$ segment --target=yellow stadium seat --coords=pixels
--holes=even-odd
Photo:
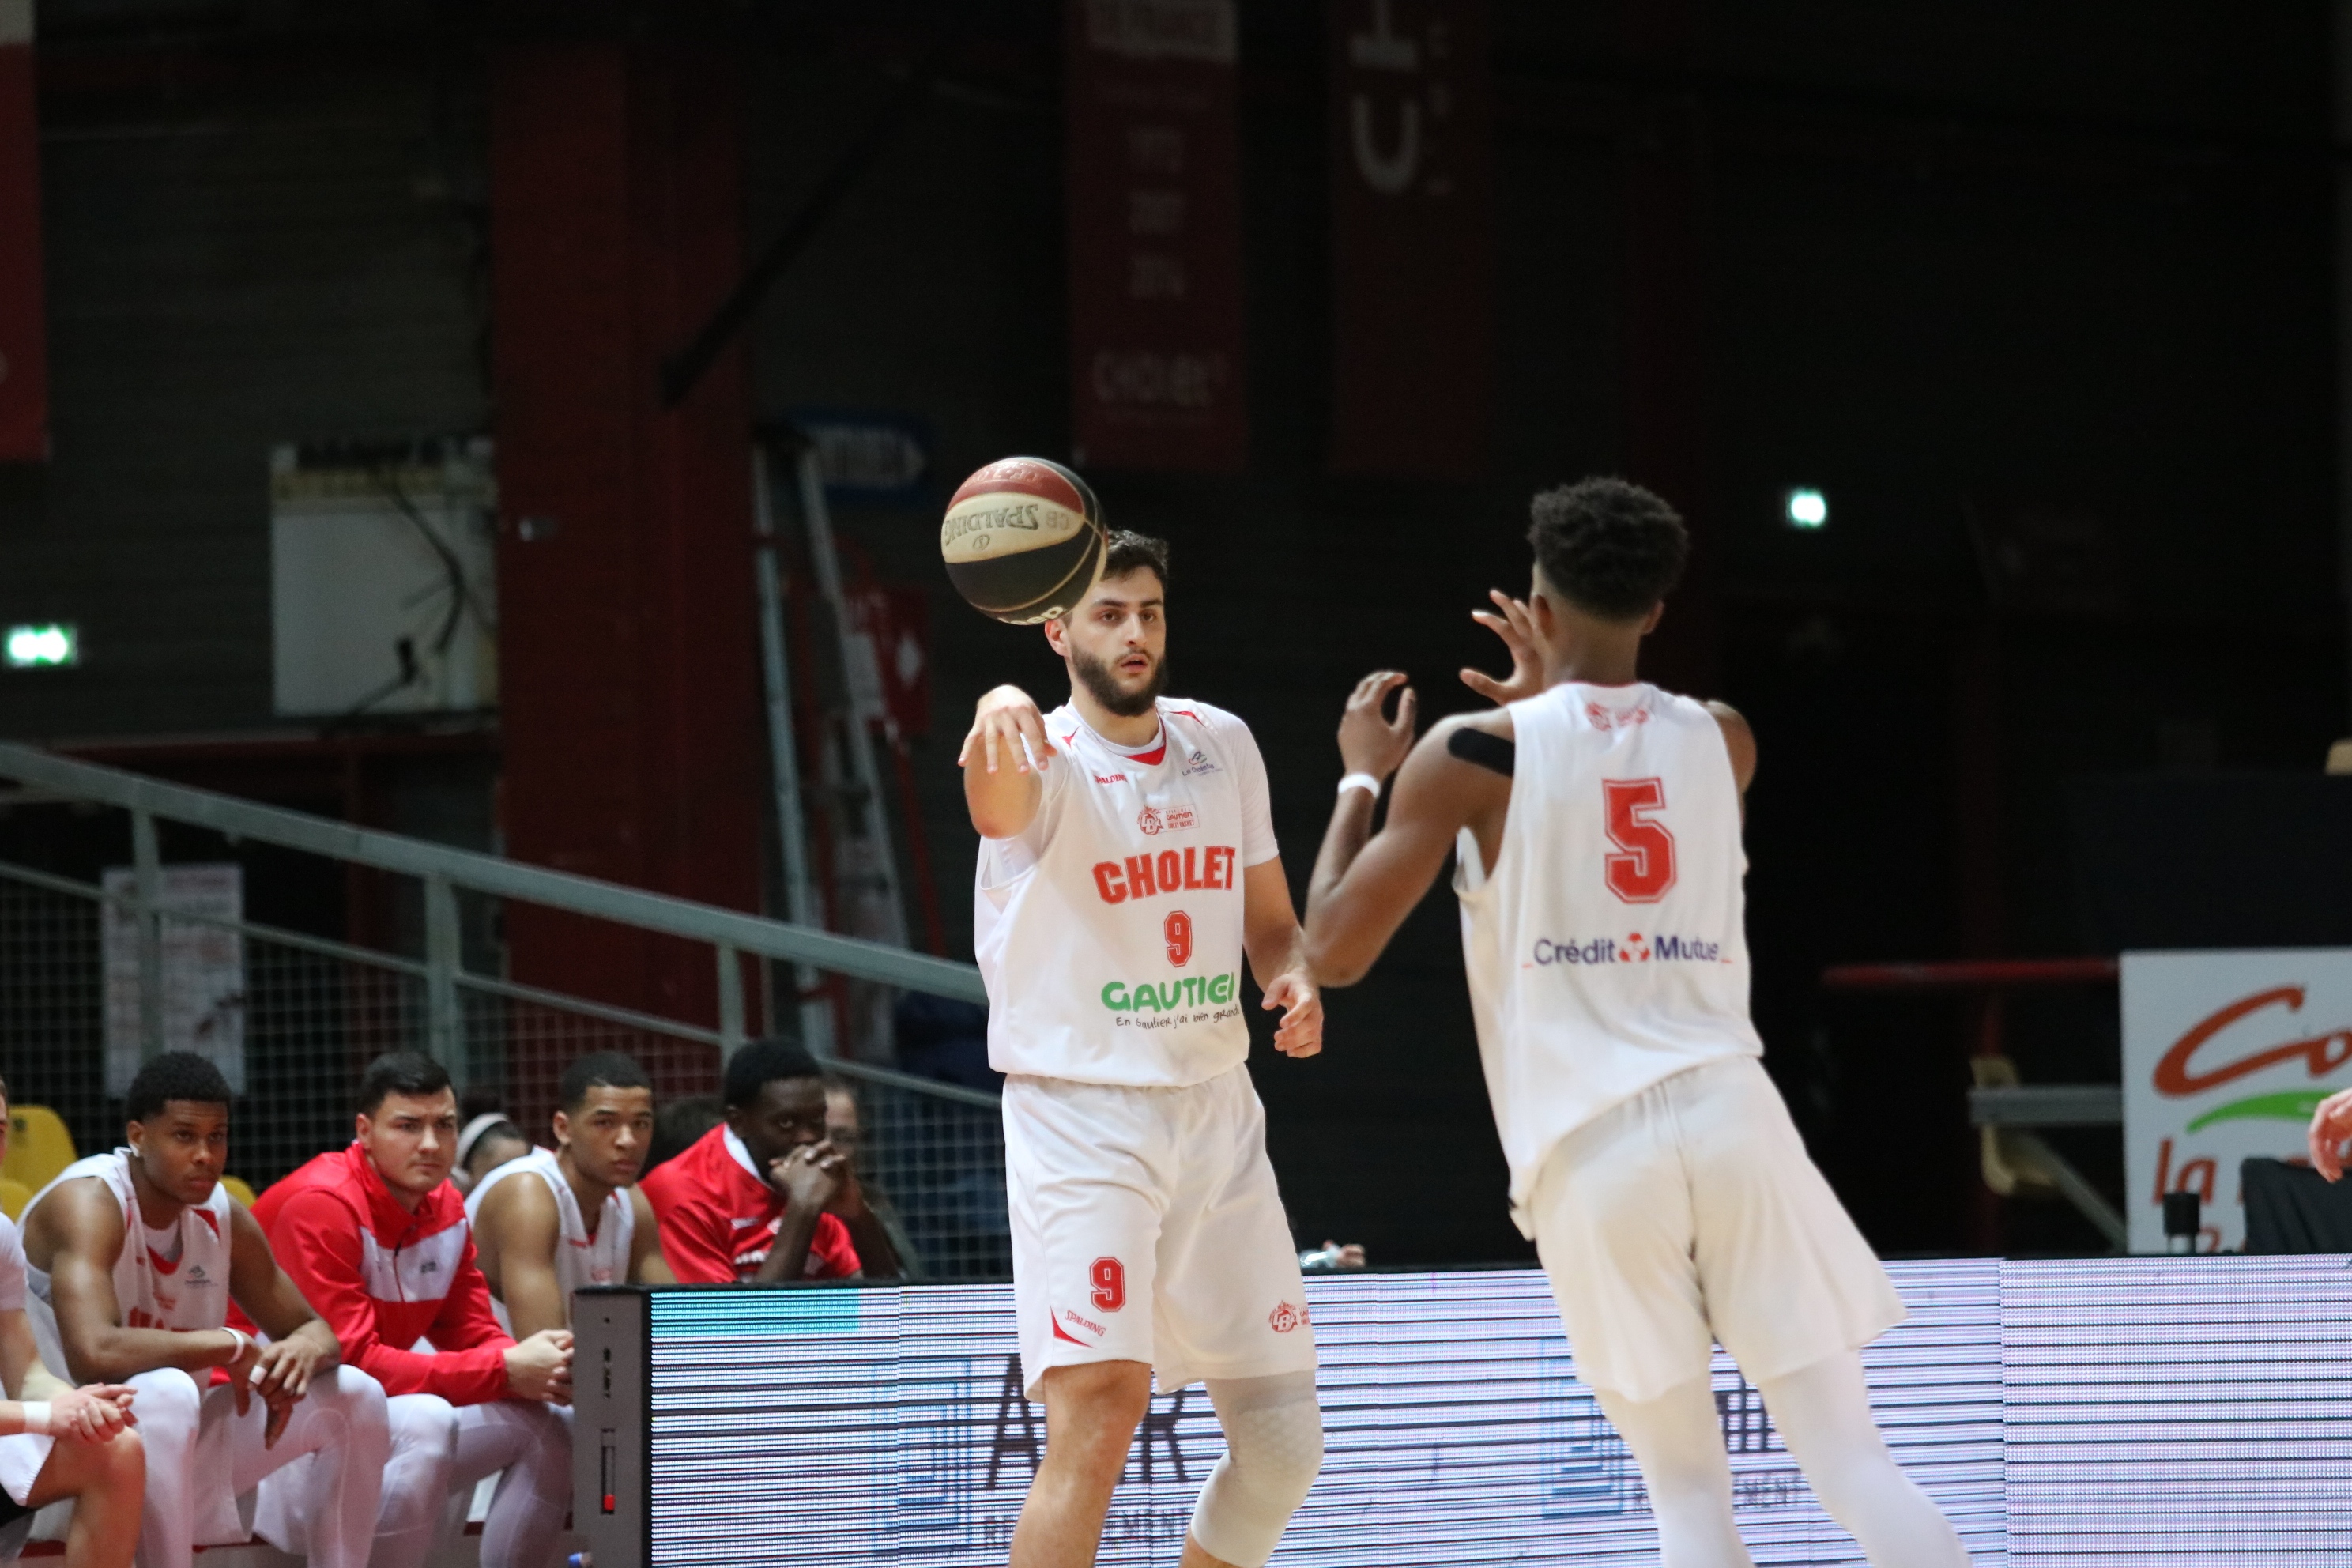
[[[10,1106],[8,1146],[5,1162],[0,1162],[0,1175],[22,1184],[36,1193],[78,1158],[72,1137],[58,1112],[45,1106],[26,1104]]]
[[[11,1221],[19,1218],[34,1194],[33,1190],[20,1182],[0,1176],[0,1213],[5,1213]]]
[[[238,1176],[224,1174],[220,1179],[220,1184],[241,1205],[249,1210],[253,1206],[256,1195],[249,1184]]]

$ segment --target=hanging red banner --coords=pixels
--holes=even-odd
[[[43,461],[47,456],[45,316],[41,247],[38,144],[33,54],[33,8],[31,0],[0,0],[0,461]]]
[[[1474,479],[1484,467],[1491,394],[1491,106],[1486,0],[1329,0],[1335,325],[1332,467],[1340,473],[1397,477]]]
[[[1161,470],[1235,471],[1246,462],[1234,0],[1069,0],[1066,100],[1074,455],[1080,465]]]

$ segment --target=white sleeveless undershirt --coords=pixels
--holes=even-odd
[[[560,1214],[560,1233],[554,1262],[569,1320],[571,1296],[580,1288],[626,1282],[635,1216],[629,1188],[613,1192],[604,1201],[593,1237],[589,1233],[574,1191],[563,1174],[556,1152],[535,1147],[530,1153],[493,1168],[476,1186],[467,1200],[467,1215],[478,1237],[480,1207],[487,1194],[506,1178],[529,1174],[542,1180],[554,1196]],[[505,1304],[493,1299],[493,1306],[502,1326],[512,1328]]]
[[[34,1196],[23,1214],[27,1227],[39,1205],[64,1184],[89,1177],[103,1181],[119,1203],[123,1217],[123,1243],[111,1273],[121,1326],[190,1331],[217,1329],[225,1326],[229,1300],[231,1197],[217,1184],[205,1204],[183,1208],[174,1225],[163,1233],[173,1238],[164,1246],[140,1213],[129,1165],[130,1151],[121,1149],[74,1162]],[[62,1374],[66,1363],[56,1329],[47,1272],[27,1267],[31,1295],[27,1310],[45,1363]]]
[[[1529,1235],[1524,1207],[1547,1156],[1566,1134],[1669,1076],[1718,1058],[1760,1055],[1762,1046],[1749,1018],[1739,794],[1719,724],[1701,703],[1642,684],[1609,688],[1569,682],[1511,706],[1517,756],[1507,814],[1495,866],[1485,868],[1475,835],[1461,832],[1456,879],[1472,1004],[1490,1097],[1510,1170],[1513,1214]]]

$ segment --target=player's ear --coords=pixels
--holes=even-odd
[[[1067,641],[1067,617],[1054,617],[1041,624],[1049,646],[1056,655],[1066,658],[1068,655]]]
[[[570,1121],[567,1111],[557,1110],[551,1117],[551,1130],[560,1148],[569,1142]]]
[[[1661,622],[1665,606],[1664,601],[1661,600],[1654,604],[1643,621],[1641,629],[1641,634],[1646,637],[1654,631]]]

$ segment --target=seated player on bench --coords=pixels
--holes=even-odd
[[[571,1294],[585,1285],[674,1284],[650,1203],[635,1183],[651,1144],[655,1118],[651,1081],[638,1062],[620,1052],[597,1052],[576,1059],[561,1079],[551,1125],[557,1150],[538,1149],[489,1171],[467,1200],[481,1262],[500,1316],[513,1332],[527,1334],[571,1328]]]
[[[665,1255],[679,1280],[688,1283],[754,1283],[859,1276],[862,1258],[875,1258],[878,1275],[897,1276],[901,1269],[883,1227],[865,1204],[848,1157],[826,1140],[826,1094],[821,1068],[803,1047],[772,1038],[744,1046],[727,1063],[723,1089],[726,1119],[681,1153],[649,1173],[644,1190],[659,1219]]]
[[[427,1057],[404,1051],[376,1058],[361,1079],[353,1142],[316,1157],[262,1194],[253,1211],[291,1277],[336,1331],[349,1363],[373,1374],[388,1392],[392,1440],[371,1563],[373,1568],[422,1568],[453,1495],[468,1496],[481,1479],[503,1470],[483,1529],[483,1568],[548,1568],[571,1500],[570,1426],[549,1405],[570,1400],[571,1336],[559,1329],[514,1341],[499,1324],[470,1238],[465,1205],[449,1178],[457,1142],[457,1100],[446,1069]]]
[[[94,1384],[77,1391],[61,1383],[41,1362],[25,1308],[28,1290],[27,1271],[20,1236],[14,1222],[0,1214],[0,1384],[5,1384],[5,1402],[0,1402],[0,1560],[18,1556],[37,1509],[71,1498],[76,1504],[65,1544],[65,1568],[128,1568],[137,1543],[144,1475],[143,1447],[131,1415],[133,1391],[126,1385]],[[0,1081],[0,1159],[6,1150],[7,1089]]]
[[[30,1202],[22,1223],[32,1290],[28,1310],[43,1361],[81,1382],[131,1386],[147,1466],[138,1556],[142,1568],[191,1568],[195,1546],[244,1542],[237,1498],[260,1487],[255,1533],[283,1550],[307,1553],[315,1568],[363,1568],[369,1560],[389,1441],[384,1390],[371,1375],[341,1363],[338,1342],[280,1266],[260,1225],[218,1184],[227,1151],[231,1088],[215,1065],[194,1053],[167,1052],[145,1063],[126,1094],[127,1147],[72,1163]],[[226,1323],[231,1300],[269,1337],[267,1344]],[[289,1529],[289,1511],[312,1521],[306,1542]]]

